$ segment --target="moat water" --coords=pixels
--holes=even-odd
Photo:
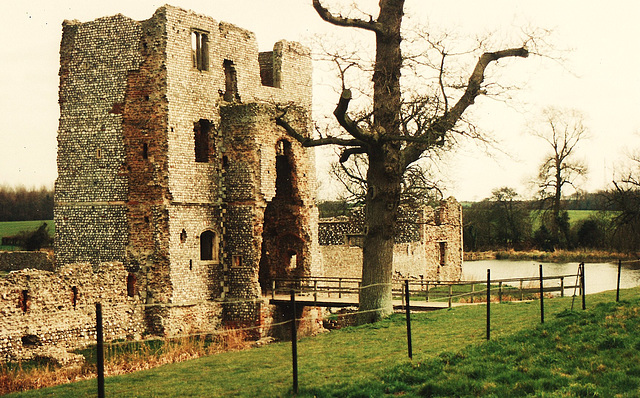
[[[543,264],[543,276],[576,275],[578,271],[578,262],[562,263],[547,263],[528,260],[524,261],[500,260],[481,260],[479,261],[464,261],[462,280],[486,280],[487,269],[491,269],[491,279],[499,279],[529,277],[539,277],[539,265]],[[585,263],[585,277],[586,293],[590,294],[610,290],[615,290],[617,285],[617,271],[618,267],[617,263]],[[621,289],[640,286],[640,262],[622,262],[620,283]],[[576,277],[566,279],[565,285],[573,284]]]

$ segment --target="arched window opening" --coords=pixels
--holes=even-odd
[[[203,232],[200,236],[200,259],[204,261],[218,261],[219,249],[219,244],[217,234],[212,231],[208,230]]]
[[[72,292],[72,304],[74,309],[76,308],[78,297],[78,289],[75,285],[71,288]]]
[[[127,278],[127,296],[130,297],[134,297],[136,292],[136,282],[137,280],[136,276],[132,273],[128,273]]]
[[[185,243],[187,239],[187,233],[185,229],[182,229],[181,233],[180,234],[180,241],[181,243]]]

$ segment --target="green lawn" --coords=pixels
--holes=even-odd
[[[53,238],[55,231],[55,226],[53,220],[33,220],[29,221],[10,221],[0,222],[0,237],[6,237],[13,236],[23,231],[30,231],[38,229],[45,221],[47,224],[49,235]],[[0,245],[0,250],[15,250],[19,248],[12,246],[4,246]]]
[[[412,315],[413,361],[407,359],[405,318],[398,314],[376,324],[343,329],[300,340],[298,345],[300,397],[451,396],[616,396],[640,396],[640,365],[636,362],[640,341],[637,331],[640,326],[640,289],[623,290],[621,299],[629,301],[616,305],[614,291],[587,296],[587,311],[580,310],[577,298],[574,311],[570,311],[572,298],[545,299],[545,325],[540,325],[540,302],[491,304],[492,341],[486,342],[486,305],[475,305]],[[282,397],[291,395],[291,344],[284,342],[244,351],[225,353],[106,379],[106,395],[113,397],[227,397]],[[10,395],[14,397],[87,397],[96,395],[96,380],[87,381]]]

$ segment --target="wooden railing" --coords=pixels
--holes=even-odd
[[[357,298],[361,287],[361,278],[333,277],[303,277],[301,278],[278,278],[273,280],[271,292],[272,298],[280,294],[290,294],[292,289],[299,295],[306,296],[313,295],[315,301],[318,297]],[[486,299],[486,280],[466,281],[437,281],[421,279],[408,279],[409,293],[414,300],[437,301],[447,301],[450,308],[453,301],[462,302],[473,302],[477,299]],[[492,298],[497,296],[501,303],[503,299],[514,300],[524,300],[533,297],[541,292],[540,285],[541,277],[520,277],[520,278],[491,279]],[[576,294],[580,288],[579,278],[575,274],[569,275],[546,276],[542,278],[543,292],[558,295],[562,297],[572,288]],[[405,279],[393,279],[392,284],[392,296],[404,299]]]

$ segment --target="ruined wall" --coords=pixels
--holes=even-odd
[[[401,278],[422,278],[430,280],[459,280],[462,272],[462,209],[455,199],[450,198],[441,202],[438,208],[426,207],[420,210],[404,210],[399,213],[398,234],[394,248],[394,276]],[[336,277],[361,277],[362,267],[363,212],[358,210],[346,218],[321,220],[319,226],[320,247],[324,264],[325,276]]]
[[[0,271],[14,271],[28,268],[42,270],[53,271],[53,258],[48,252],[32,251],[0,251]]]
[[[125,150],[122,138],[122,118],[118,110],[125,97],[128,71],[138,68],[142,59],[139,50],[141,31],[139,23],[120,15],[83,23],[65,20],[60,51],[60,84],[59,93],[60,115],[58,134],[58,177],[56,181],[54,216],[56,227],[55,245],[57,264],[87,261],[97,264],[104,261],[124,261],[128,235],[125,204],[128,189],[125,160]]]
[[[103,263],[96,269],[87,263],[61,266],[56,273],[29,269],[12,272],[7,276],[0,278],[0,360],[29,359],[36,355],[48,356],[47,351],[61,350],[76,348],[89,344],[95,344],[95,302],[101,302],[103,306],[103,323],[105,340],[117,339],[138,338],[146,331],[143,313],[135,297],[129,297],[127,293],[127,272],[121,263]]]

